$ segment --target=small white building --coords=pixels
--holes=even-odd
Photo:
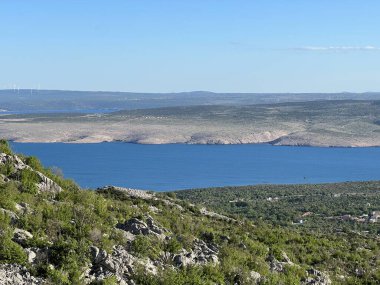
[[[370,214],[369,222],[374,223],[378,222],[380,219],[380,211],[372,211],[371,216]]]

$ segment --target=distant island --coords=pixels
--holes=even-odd
[[[47,112],[28,114],[10,114],[0,116],[0,136],[6,139],[21,142],[54,142],[93,143],[117,141],[144,144],[165,144],[174,143],[197,144],[242,144],[269,143],[275,145],[306,146],[335,147],[365,147],[380,146],[380,100],[319,100],[299,102],[289,102],[262,104],[244,104],[239,100],[217,105],[214,97],[210,97],[211,104],[172,106],[93,113],[69,112]],[[182,103],[184,98],[176,100],[177,104]]]

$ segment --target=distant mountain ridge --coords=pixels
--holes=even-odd
[[[4,90],[0,90],[0,109],[9,111],[28,112],[62,111],[69,112],[73,111],[106,110],[139,109],[178,106],[205,105],[234,105],[265,104],[287,102],[323,100],[380,100],[380,92],[352,93],[345,92],[339,93],[217,93],[206,91],[196,91],[173,93],[149,93],[127,92],[87,91],[53,90],[13,89],[8,89]]]

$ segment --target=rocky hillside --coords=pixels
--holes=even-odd
[[[373,266],[372,271],[360,267],[362,255],[358,253],[357,260],[347,260],[345,241],[274,227],[264,223],[225,216],[178,199],[172,193],[162,194],[110,186],[93,191],[81,190],[74,182],[66,180],[41,166],[37,159],[14,155],[4,141],[0,148],[0,284],[294,284],[376,284],[380,279],[378,267]],[[368,266],[376,265],[376,256],[366,253]],[[376,247],[369,242],[367,247],[354,249],[360,252],[368,252]]]

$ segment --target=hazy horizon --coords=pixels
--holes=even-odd
[[[352,91],[320,92],[313,91],[305,92],[254,92],[256,91],[248,92],[235,92],[233,91],[229,92],[221,91],[221,92],[206,90],[188,90],[173,92],[155,92],[139,91],[117,90],[108,90],[74,89],[49,89],[27,88],[19,88],[15,89],[11,88],[7,88],[1,89],[0,87],[0,91],[7,91],[17,93],[21,91],[26,92],[34,91],[41,92],[47,92],[45,91],[54,92],[83,92],[116,93],[120,93],[143,94],[175,94],[198,93],[223,94],[250,94],[254,95],[277,94],[281,95],[282,94],[286,95],[287,94],[292,94],[296,95],[301,94],[363,94],[380,93],[380,91],[370,91],[356,92]]]

